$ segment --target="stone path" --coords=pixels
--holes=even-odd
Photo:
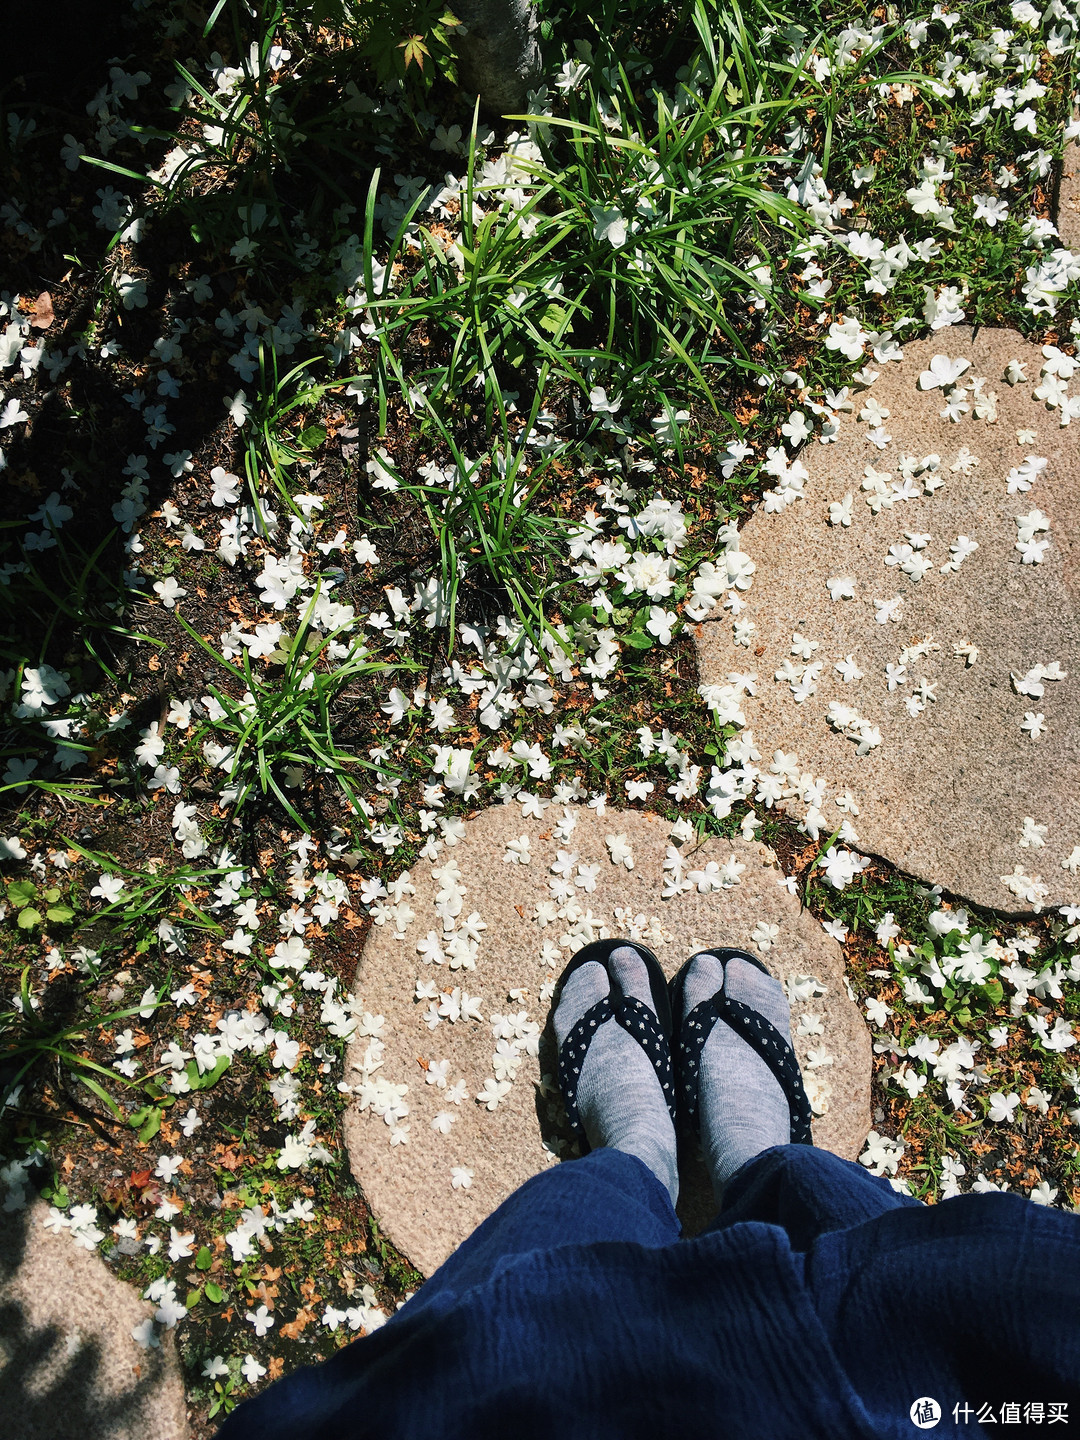
[[[669,977],[694,950],[723,942],[756,950],[790,989],[798,1048],[817,1115],[816,1143],[855,1159],[869,1129],[870,1042],[864,1020],[846,991],[841,949],[788,891],[769,851],[758,843],[709,841],[697,851],[683,845],[680,864],[696,888],[664,901],[670,827],[650,814],[551,806],[540,820],[524,820],[514,804],[488,809],[468,822],[464,838],[435,864],[420,862],[411,873],[415,894],[404,894],[400,934],[393,918],[371,930],[360,960],[355,991],[372,1020],[350,1045],[345,1077],[359,1089],[345,1122],[351,1164],[384,1231],[427,1275],[515,1188],[555,1160],[568,1135],[552,1085],[555,1063],[549,1020],[551,985],[572,953],[592,939],[621,933],[640,939],[655,951]],[[689,1228],[699,1228],[711,1209],[699,1180],[690,1186],[680,1209]],[[564,880],[574,892],[569,901],[554,900],[548,883]],[[469,1188],[453,1188],[455,1167],[471,1171]],[[634,868],[612,862],[612,836],[615,856],[627,852]],[[482,1091],[492,1096],[493,1110],[473,1098]],[[430,1029],[426,1017],[441,1009],[445,1015]],[[528,854],[527,865],[505,857]]]
[[[161,1349],[143,1350],[132,1337],[132,1329],[153,1315],[154,1306],[141,1300],[134,1289],[116,1278],[98,1254],[76,1247],[68,1233],[52,1234],[43,1227],[49,1206],[36,1199],[24,1209],[5,1214],[0,1229],[0,1405],[5,1432],[22,1440],[186,1440],[187,1426],[183,1381],[170,1334]]]
[[[1062,393],[1075,361],[1055,360],[1011,331],[951,328],[904,347],[904,361],[882,366],[876,384],[853,395],[834,444],[809,443],[798,458],[806,465],[805,497],[774,515],[760,507],[741,530],[738,544],[757,566],[738,619],[720,610],[696,630],[702,682],[742,686],[741,707],[764,761],[779,749],[825,780],[828,797],[810,818],[824,839],[849,818],[863,850],[883,856],[903,870],[976,902],[1014,913],[1080,900],[1080,529],[1079,408],[1071,424],[1059,423],[1077,401]],[[1010,385],[1004,375],[1015,360],[1026,377]],[[808,806],[790,798],[783,803],[804,815]],[[846,791],[857,809],[836,808]]]

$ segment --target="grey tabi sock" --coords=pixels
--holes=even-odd
[[[591,1148],[610,1147],[639,1157],[668,1189],[673,1205],[678,1197],[677,1149],[674,1128],[660,1082],[646,1053],[613,1017],[598,1028],[589,1044],[577,1087],[577,1108]],[[576,1022],[611,989],[606,968],[597,961],[584,964],[568,978],[552,1020],[559,1048]],[[624,993],[643,1001],[655,1014],[646,967],[640,956],[628,945],[615,950],[608,962]]]
[[[698,1112],[704,1158],[718,1201],[725,1185],[741,1165],[767,1148],[790,1142],[790,1112],[787,1098],[771,1070],[753,1049],[723,1021],[718,1021],[703,1048],[700,1067]],[[790,1043],[790,1007],[779,981],[735,957],[726,964],[726,994],[760,1013]],[[724,968],[714,956],[699,954],[692,963],[684,987],[684,1014],[712,996],[724,982]],[[676,1027],[683,1017],[675,1016]]]

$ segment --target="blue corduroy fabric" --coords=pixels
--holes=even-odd
[[[699,1238],[679,1241],[679,1225],[664,1187],[637,1158],[604,1148],[535,1176],[504,1203],[381,1330],[348,1346],[327,1363],[289,1375],[237,1409],[220,1430],[221,1440],[484,1440],[513,1435],[516,1440],[601,1440],[639,1436],[654,1440],[912,1436],[909,1408],[918,1395],[938,1398],[951,1434],[954,1403],[1065,1401],[1080,1419],[1080,1218],[1006,1195],[966,1196],[927,1208],[856,1166],[812,1147],[784,1145],[744,1165],[728,1188],[722,1213]]]

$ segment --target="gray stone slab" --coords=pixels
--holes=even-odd
[[[549,1022],[550,1001],[541,991],[586,940],[620,934],[642,939],[656,953],[669,977],[694,950],[719,943],[754,949],[753,933],[760,922],[777,927],[773,945],[759,953],[785,982],[806,977],[793,1016],[818,1016],[795,1041],[819,1113],[813,1129],[817,1143],[851,1159],[858,1155],[869,1127],[870,1043],[865,1023],[845,988],[842,951],[787,890],[770,850],[757,843],[710,841],[686,858],[688,871],[734,858],[745,868],[730,889],[661,899],[669,826],[646,813],[571,808],[576,824],[566,839],[557,832],[565,807],[552,806],[541,819],[525,819],[516,804],[488,809],[467,822],[465,837],[434,864],[422,861],[410,874],[416,893],[403,897],[413,915],[399,939],[392,917],[371,930],[360,960],[355,990],[366,1012],[384,1021],[360,1028],[381,1031],[381,1047],[359,1034],[350,1045],[345,1074],[361,1091],[347,1113],[345,1129],[352,1168],[381,1227],[424,1273],[429,1275],[488,1214],[529,1177],[557,1161],[549,1148],[565,1145],[566,1132],[552,1089],[555,1061]],[[459,870],[460,912],[453,922],[459,936],[474,910],[484,923],[472,970],[423,960],[416,947],[429,933],[444,934],[436,903],[448,860]],[[517,1015],[542,1031],[538,1056],[525,1054],[507,1093],[492,1112],[474,1098],[493,1074],[493,1015]],[[552,898],[548,888],[560,851],[576,856],[569,873],[597,865],[591,891],[574,886],[580,918],[571,913],[542,926],[535,917],[537,904]],[[432,1001],[414,999],[418,981],[479,998],[482,1020],[443,1020],[431,1030],[423,1019]],[[405,1087],[407,1141],[392,1145],[393,1129],[366,1102],[377,1080]],[[689,1229],[698,1229],[713,1208],[698,1175],[689,1178],[680,1211]],[[455,1104],[440,1085],[427,1083],[433,1062],[449,1061],[444,1082],[464,1081],[468,1097]],[[633,869],[613,863],[606,836],[624,836],[632,853]],[[529,865],[507,862],[507,846],[523,835],[529,838]],[[472,1170],[470,1188],[453,1189],[452,1168]],[[447,1135],[431,1128],[439,1113],[455,1115]]]
[[[799,766],[827,781],[828,797],[821,808],[827,837],[848,815],[858,833],[858,845],[932,884],[1009,913],[1029,913],[1036,905],[1080,902],[1075,864],[1080,855],[1080,600],[1080,420],[1061,426],[1062,410],[1034,397],[1045,356],[1016,333],[953,327],[905,346],[903,362],[885,365],[873,386],[855,395],[855,414],[843,415],[837,441],[804,447],[805,497],[775,515],[758,510],[740,531],[741,547],[757,565],[740,619],[754,624],[749,646],[736,644],[732,616],[716,609],[696,631],[702,681],[723,684],[731,673],[757,673],[757,694],[743,696],[742,708],[767,768],[776,750],[797,754]],[[920,470],[910,488],[917,496],[872,512],[862,487],[868,467],[892,475],[885,488],[901,484],[901,457],[940,456],[939,489],[924,494],[929,470]],[[957,422],[942,417],[944,390],[919,386],[935,354],[972,362],[958,383],[967,386],[967,410]],[[812,692],[798,703],[790,683],[773,678],[788,660],[800,669],[808,662],[792,654],[795,633],[816,645],[809,663],[824,662]],[[827,720],[832,704],[847,706],[880,732],[881,745],[864,754]],[[1039,510],[1051,524],[1034,538],[1050,541],[1040,564],[1023,564],[1017,518]],[[886,563],[892,546],[908,544],[909,531],[933,564],[922,579]],[[870,441],[870,425],[856,418],[869,398],[889,412],[883,429],[893,438],[882,450]],[[1018,693],[1015,681],[1054,661],[1068,678],[1043,681],[1042,696]],[[1010,494],[1010,476],[1031,455],[1047,461],[1028,489]],[[922,643],[938,647],[908,659],[903,680],[890,692],[885,668]],[[955,571],[944,570],[959,535],[979,546]],[[925,679],[935,697],[914,717],[904,704]],[[829,505],[851,495],[851,526],[829,523]],[[1043,715],[1048,729],[1036,740],[1021,728],[1027,711]],[[864,678],[847,684],[834,666],[851,655]],[[997,401],[978,418],[972,376],[985,379],[981,392]],[[850,578],[854,598],[832,600],[828,580]],[[1026,382],[1009,385],[1002,375],[1014,358],[1026,366]],[[897,618],[879,623],[876,602],[898,596]],[[1024,845],[1025,816],[1044,829],[1041,846]],[[1005,883],[1018,869],[1046,889],[1033,897],[1023,880]],[[834,807],[845,791],[855,798],[858,816]],[[965,644],[979,652],[973,665],[955,648]],[[964,449],[980,463],[969,468],[959,462]],[[807,807],[791,799],[793,813],[804,815]]]
[[[188,1432],[183,1381],[171,1337],[167,1335],[160,1349],[143,1350],[132,1337],[132,1329],[154,1314],[154,1307],[111,1273],[99,1254],[78,1248],[67,1233],[51,1234],[42,1227],[49,1208],[37,1199],[24,1209],[5,1214],[0,1229],[0,1397],[4,1434],[11,1440],[184,1440]]]

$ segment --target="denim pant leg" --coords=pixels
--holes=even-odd
[[[581,1159],[562,1163],[533,1177],[504,1201],[460,1246],[408,1302],[372,1338],[354,1342],[320,1365],[302,1368],[243,1404],[227,1419],[216,1440],[295,1440],[296,1436],[312,1435],[350,1404],[350,1397],[362,1387],[365,1363],[385,1353],[402,1320],[414,1322],[429,1308],[436,1312],[452,1308],[456,1297],[496,1276],[514,1258],[527,1253],[609,1241],[628,1241],[652,1248],[669,1245],[678,1239],[681,1229],[665,1187],[639,1158],[611,1149],[597,1149]]]
[[[742,1165],[726,1188],[720,1213],[703,1232],[708,1233],[745,1221],[758,1221],[783,1227],[794,1250],[804,1252],[823,1234],[848,1228],[895,1209],[910,1207],[923,1208],[920,1201],[895,1191],[885,1177],[872,1176],[864,1167],[812,1146],[790,1144],[771,1148]]]
[[[459,1294],[497,1274],[505,1263],[528,1252],[609,1241],[627,1241],[653,1248],[675,1243],[682,1230],[665,1187],[639,1158],[614,1149],[599,1148],[580,1159],[568,1161],[535,1175],[512,1194],[463,1242],[407,1304],[410,1315],[444,1295]]]

